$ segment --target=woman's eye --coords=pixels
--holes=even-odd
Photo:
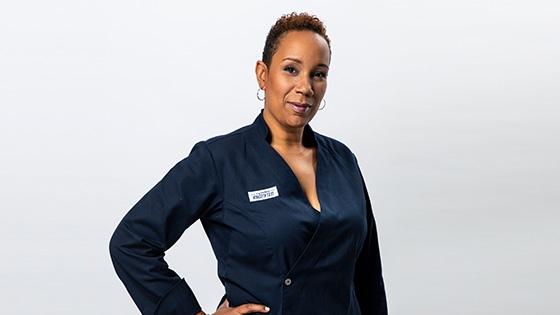
[[[324,78],[326,77],[326,73],[322,72],[316,72],[315,75],[321,77],[319,78]]]
[[[284,70],[290,73],[291,73],[295,72],[295,68],[290,66],[288,66],[284,68]]]

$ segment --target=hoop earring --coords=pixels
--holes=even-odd
[[[318,108],[320,110],[322,110],[326,105],[326,100],[323,98],[322,100],[323,106]]]
[[[257,91],[257,99],[260,99],[258,100],[263,101],[265,99],[265,95],[264,92],[266,92],[262,89],[260,87]],[[262,91],[263,91],[263,95],[261,99],[259,92]]]

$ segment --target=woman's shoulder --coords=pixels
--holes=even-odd
[[[233,154],[237,149],[244,147],[244,143],[246,139],[248,134],[252,130],[252,125],[248,124],[237,128],[231,131],[204,138],[198,141],[195,146],[201,144],[209,150],[212,156],[216,156],[227,155]]]
[[[319,143],[328,153],[335,154],[345,159],[349,159],[352,160],[356,158],[351,148],[345,143],[342,140],[316,132],[315,131],[316,138]]]

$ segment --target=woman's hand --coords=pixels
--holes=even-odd
[[[266,313],[270,310],[267,306],[260,304],[255,304],[251,303],[245,304],[235,307],[229,307],[229,302],[226,298],[213,315],[235,315],[252,313],[257,312]]]

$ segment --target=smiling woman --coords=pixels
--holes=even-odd
[[[299,15],[293,14],[277,22],[267,39],[262,61],[257,61],[256,72],[258,83],[261,89],[265,91],[265,119],[275,130],[283,129],[291,131],[295,134],[314,117],[327,88],[327,77],[331,56],[330,41],[323,26],[318,19],[305,15]]]
[[[165,253],[191,224],[200,219],[218,260],[218,275],[226,290],[214,315],[261,314],[318,314],[377,315],[388,314],[375,221],[366,185],[354,153],[343,143],[314,131],[309,124],[318,111],[327,87],[327,79],[331,57],[330,41],[322,23],[317,17],[304,13],[293,13],[281,17],[271,29],[267,38],[262,60],[257,61],[255,71],[258,85],[265,93],[264,106],[253,122],[228,133],[197,142],[187,157],[180,161],[146,194],[128,212],[117,227],[110,241],[110,253],[116,271],[134,301],[143,314],[204,314],[190,286],[170,268],[163,258]]]

